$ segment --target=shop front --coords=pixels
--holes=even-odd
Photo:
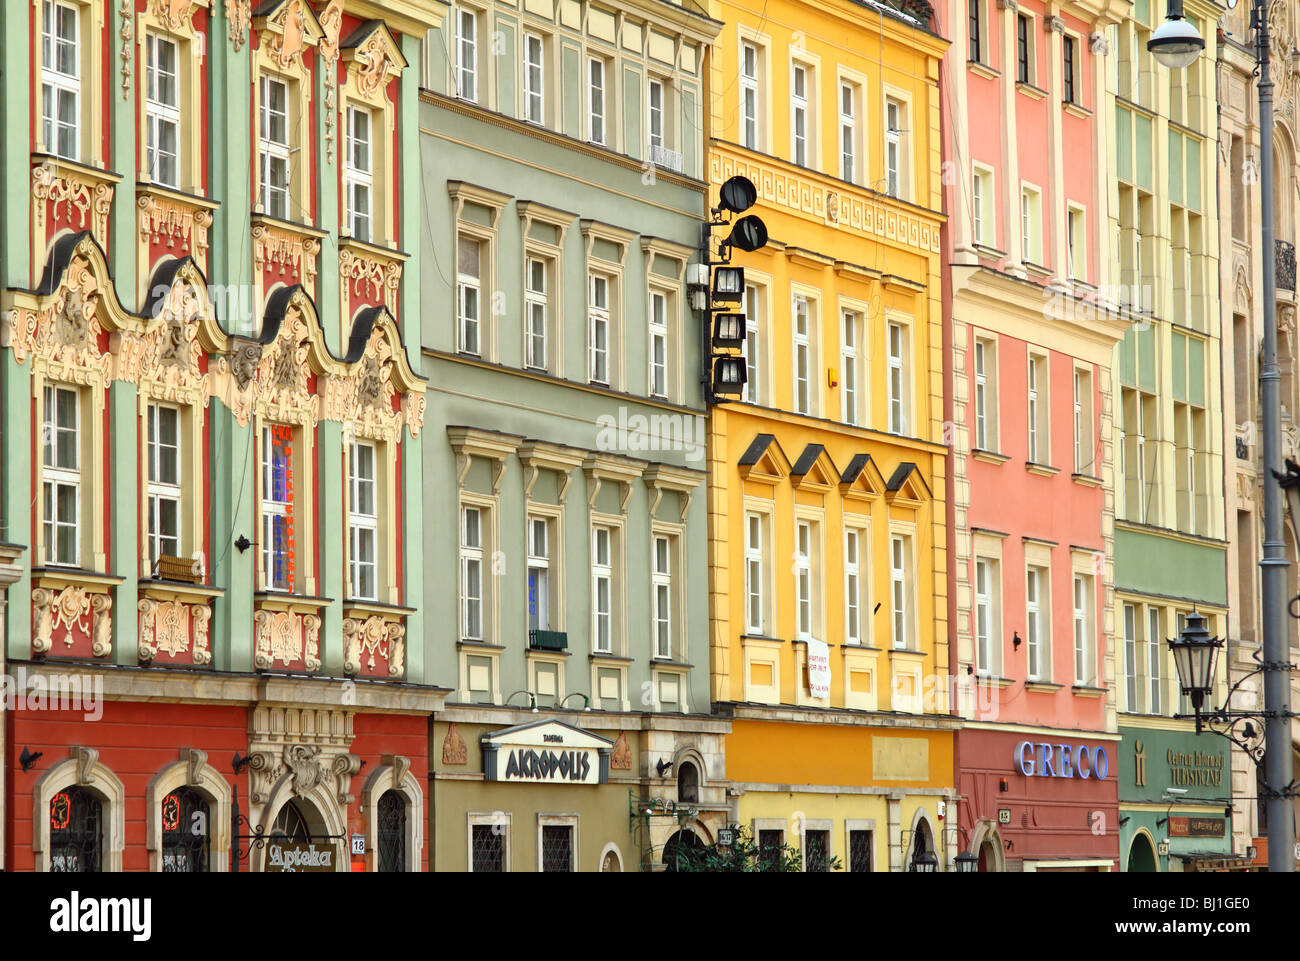
[[[957,733],[958,789],[960,793],[959,840],[961,849],[979,857],[978,871],[1058,872],[1062,871],[1107,872],[1118,869],[1119,808],[1116,735],[1020,726],[1013,728],[969,725]]]
[[[952,734],[948,716],[899,717],[888,729],[867,715],[783,710],[779,713],[737,706],[726,748],[737,826],[750,832],[761,853],[782,846],[797,850],[803,871],[912,871],[929,861],[937,871],[952,870],[956,847],[947,820],[951,807]]]
[[[1118,771],[1122,870],[1138,872],[1227,870],[1245,867],[1245,860],[1232,858],[1229,742],[1214,735],[1197,736],[1187,723],[1164,719],[1160,725],[1122,726]]]

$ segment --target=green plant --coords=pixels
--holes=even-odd
[[[728,848],[717,845],[695,849],[677,848],[676,864],[671,870],[694,873],[796,873],[804,870],[802,853],[800,848],[785,844],[760,846],[748,828],[740,828],[734,831],[733,842]],[[842,870],[842,864],[836,856],[818,858],[807,866],[809,872]]]

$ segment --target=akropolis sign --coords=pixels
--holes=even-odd
[[[541,721],[497,731],[481,739],[485,779],[489,781],[555,784],[584,784],[591,785],[607,783],[611,741],[575,727],[556,721]]]
[[[1098,745],[1091,747],[1085,744],[1077,744],[1022,741],[1017,744],[1014,750],[1014,761],[1019,772],[1026,777],[1089,778],[1103,781],[1109,773],[1109,757],[1104,746]]]

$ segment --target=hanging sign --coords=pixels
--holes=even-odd
[[[334,849],[330,843],[320,844],[313,842],[281,841],[271,841],[267,846],[267,856],[265,864],[265,871],[272,873],[335,872]]]
[[[829,697],[831,680],[829,647],[827,643],[809,638],[806,642],[807,648],[807,661],[808,681],[810,696],[818,698]]]

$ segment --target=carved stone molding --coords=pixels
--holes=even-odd
[[[235,52],[239,52],[247,41],[251,13],[250,0],[225,0],[225,10],[228,23],[228,37]]]
[[[188,653],[194,665],[204,665],[212,661],[208,647],[211,610],[207,603],[187,604],[178,599],[163,600],[147,597],[139,600],[137,607],[139,614],[138,654],[141,661],[147,663],[155,661],[160,653],[173,660],[179,655]]]
[[[85,786],[93,784],[95,779],[93,771],[99,760],[99,750],[83,746],[72,746],[71,751],[72,756],[76,763],[76,784]]]
[[[340,282],[347,293],[364,296],[368,294],[371,302],[381,303],[396,317],[397,305],[403,266],[400,261],[358,249],[344,248],[339,251]]]
[[[621,730],[612,750],[610,760],[610,770],[632,770],[632,754],[626,738],[626,733]]]
[[[189,748],[183,752],[182,756],[186,763],[186,784],[193,787],[203,786],[205,778],[203,770],[207,763],[207,753],[201,749]]]
[[[325,95],[324,100],[324,119],[326,131],[326,143],[327,163],[334,164],[338,99],[338,77],[337,70],[343,6],[343,0],[331,0],[318,17],[323,34],[318,46],[318,53],[324,72]]]
[[[254,662],[256,667],[263,670],[271,668],[277,661],[286,667],[304,658],[304,617],[292,611],[276,611],[261,609],[254,613],[255,653]]]
[[[1104,32],[1096,31],[1089,36],[1089,47],[1091,52],[1097,56],[1108,56],[1110,52],[1110,47],[1109,42]]]
[[[373,670],[376,666],[376,654],[388,663],[388,671],[391,676],[400,676],[403,668],[405,627],[400,622],[383,618],[377,615],[372,615],[366,618],[346,618],[343,623],[344,649],[344,673],[355,674],[361,670],[363,662],[367,668]]]
[[[89,229],[100,245],[106,248],[108,244],[108,227],[115,187],[114,183],[107,177],[96,177],[89,171],[56,161],[45,161],[32,168],[32,192],[35,202],[33,209],[39,239],[43,242],[47,201],[52,203],[51,213],[56,218],[63,218],[77,229]]]
[[[465,742],[458,732],[456,725],[451,723],[443,740],[442,751],[442,763],[449,765],[458,765],[467,763],[467,750]]]
[[[303,286],[314,296],[320,242],[316,238],[294,232],[266,222],[254,222],[252,229],[254,264],[259,271],[273,270],[281,279],[289,280],[290,271],[301,279]]]
[[[120,47],[119,58],[121,62],[120,72],[123,99],[129,99],[134,71],[133,66],[134,54],[133,49],[135,10],[134,9],[134,0],[122,0],[118,12],[120,22],[119,33]]]
[[[159,192],[145,192],[149,188],[143,188],[137,202],[140,237],[145,244],[165,242],[168,251],[177,257],[188,251],[207,270],[209,245],[208,231],[214,221],[212,211],[201,205],[187,203]]]
[[[192,22],[192,17],[197,5],[197,0],[151,0],[150,6],[154,14],[168,31],[175,33],[193,34],[194,30]]]
[[[351,802],[350,779],[360,768],[360,758],[349,753],[353,738],[353,715],[351,711],[314,706],[258,703],[251,708],[249,720],[249,756],[250,820],[260,824],[263,814],[273,816],[275,812],[260,810],[272,797],[286,788],[289,796],[312,795],[313,800],[346,805]]]

